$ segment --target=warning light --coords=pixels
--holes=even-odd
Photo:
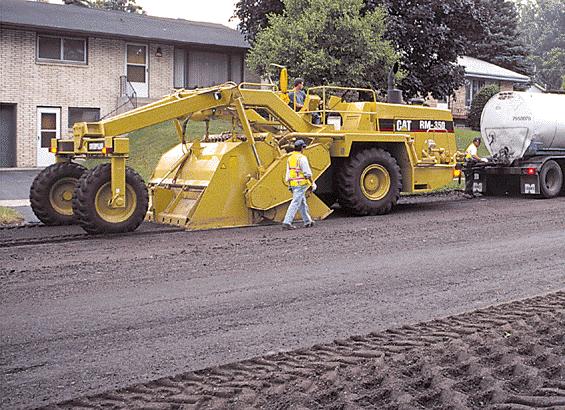
[[[529,175],[535,175],[536,173],[536,169],[534,168],[527,168],[526,172],[528,176]]]
[[[453,174],[454,177],[456,178],[461,176],[461,170],[457,169],[454,169]]]
[[[57,148],[55,147],[50,147],[50,152],[54,154],[58,153],[57,152]]]

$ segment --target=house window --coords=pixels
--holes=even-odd
[[[86,43],[86,39],[62,37],[39,35],[37,43],[37,56],[38,60],[82,63],[86,64],[87,48]]]
[[[75,123],[80,122],[94,122],[100,119],[100,108],[89,108],[69,107],[68,112],[68,127],[72,128]]]
[[[465,99],[466,103],[465,104],[467,108],[471,108],[473,98],[485,85],[485,80],[469,79],[465,81]]]

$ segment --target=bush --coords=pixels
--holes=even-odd
[[[480,90],[474,97],[472,103],[469,115],[467,121],[469,126],[474,130],[480,131],[480,122],[482,111],[484,107],[490,98],[499,92],[500,90],[498,85],[487,85]]]

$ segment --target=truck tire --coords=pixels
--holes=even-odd
[[[148,193],[145,183],[139,174],[130,168],[126,166],[126,206],[122,208],[113,208],[108,205],[112,196],[111,183],[111,165],[107,163],[99,165],[82,175],[75,190],[73,200],[73,209],[77,217],[78,222],[85,231],[92,234],[107,233],[121,233],[133,231],[139,226],[144,219],[148,208]]]
[[[39,220],[46,225],[66,225],[75,224],[76,222],[72,206],[72,200],[74,191],[79,179],[85,172],[86,168],[78,164],[70,162],[64,162],[51,165],[42,170],[35,178],[30,189],[30,202],[32,210]]]
[[[540,182],[540,196],[544,198],[551,198],[555,197],[559,195],[562,189],[563,185],[563,172],[561,168],[557,162],[553,160],[549,160],[544,163],[541,169],[539,176]]]
[[[357,152],[345,160],[340,169],[337,176],[337,189],[339,203],[345,210],[355,215],[379,215],[388,213],[396,205],[402,186],[402,180],[401,171],[394,157],[388,152],[382,149],[371,148]]]

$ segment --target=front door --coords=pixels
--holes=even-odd
[[[38,107],[38,126],[37,139],[38,143],[37,148],[37,167],[44,167],[55,163],[55,155],[50,152],[49,150],[52,138],[60,138],[61,136],[60,118],[61,110],[60,108],[42,107]]]
[[[148,97],[148,54],[147,56],[148,49],[147,45],[137,44],[126,44],[126,73],[127,79],[131,84],[135,91],[138,97]]]

